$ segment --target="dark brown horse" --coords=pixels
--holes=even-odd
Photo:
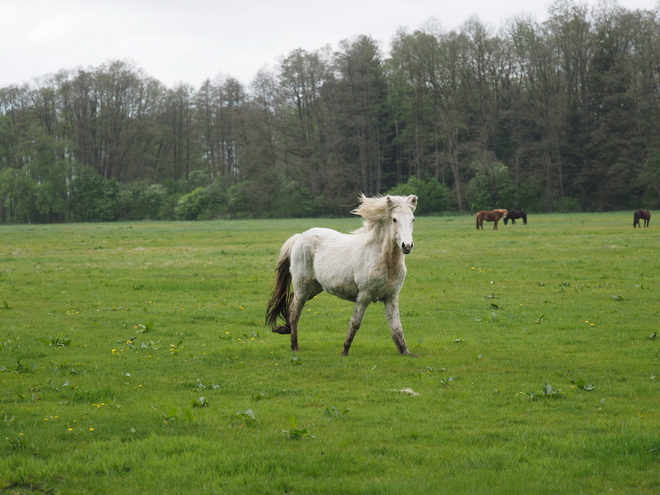
[[[650,222],[651,214],[649,210],[645,209],[639,209],[634,212],[634,225],[633,223],[634,228],[638,226],[641,228],[640,219],[644,220],[643,221],[644,227],[648,227]]]
[[[476,229],[483,229],[483,221],[494,222],[494,228],[492,229],[496,230],[498,225],[499,220],[506,216],[508,212],[506,209],[497,209],[492,211],[487,211],[483,210],[478,212],[476,215]]]
[[[522,219],[525,226],[527,223],[527,212],[520,210],[513,210],[508,212],[508,213],[503,220],[505,225],[507,225],[508,220],[511,220],[512,225],[515,225],[515,219]]]

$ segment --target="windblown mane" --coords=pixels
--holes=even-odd
[[[383,220],[390,216],[390,211],[388,205],[387,197],[379,196],[367,197],[362,193],[359,199],[361,204],[350,212],[363,217],[363,227],[353,232],[355,234],[373,230]],[[396,207],[407,205],[405,196],[388,196]]]

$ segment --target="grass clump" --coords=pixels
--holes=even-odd
[[[280,246],[292,234],[317,225],[347,232],[359,227],[359,219],[4,226],[0,252],[0,302],[0,360],[0,492],[15,493],[361,493],[651,493],[660,489],[659,342],[656,338],[659,234],[653,228],[632,230],[627,213],[536,215],[527,224],[477,232],[470,217],[417,218],[414,252],[406,258],[409,273],[399,301],[408,345],[421,358],[400,357],[391,341],[381,305],[371,306],[347,358],[340,356],[353,305],[323,293],[307,304],[300,325],[301,354],[291,355],[288,338],[268,332],[262,321]]]

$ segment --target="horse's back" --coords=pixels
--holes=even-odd
[[[314,253],[321,249],[327,249],[333,246],[338,247],[349,244],[352,237],[355,237],[351,234],[344,234],[332,229],[327,228],[317,227],[308,230],[300,234],[296,242],[302,248],[306,251],[312,250]]]
[[[291,252],[292,263],[307,267],[315,272],[324,271],[327,266],[337,267],[348,264],[354,259],[359,249],[357,236],[353,234],[343,234],[330,228],[311,228],[299,235]]]

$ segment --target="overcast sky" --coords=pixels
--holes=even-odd
[[[0,87],[30,82],[36,78],[67,69],[96,67],[111,60],[128,60],[170,88],[184,82],[198,88],[206,79],[231,76],[248,85],[261,68],[274,68],[280,58],[299,48],[312,51],[327,45],[337,48],[339,41],[361,35],[368,35],[379,41],[386,54],[392,38],[401,27],[411,32],[434,18],[445,31],[457,28],[473,15],[494,29],[501,27],[503,22],[519,15],[528,15],[540,22],[547,19],[547,9],[554,1],[536,0],[338,0],[327,1],[300,0],[0,0]],[[619,0],[618,4],[628,9],[655,9],[659,0]],[[588,5],[595,5],[598,0],[587,0]]]

